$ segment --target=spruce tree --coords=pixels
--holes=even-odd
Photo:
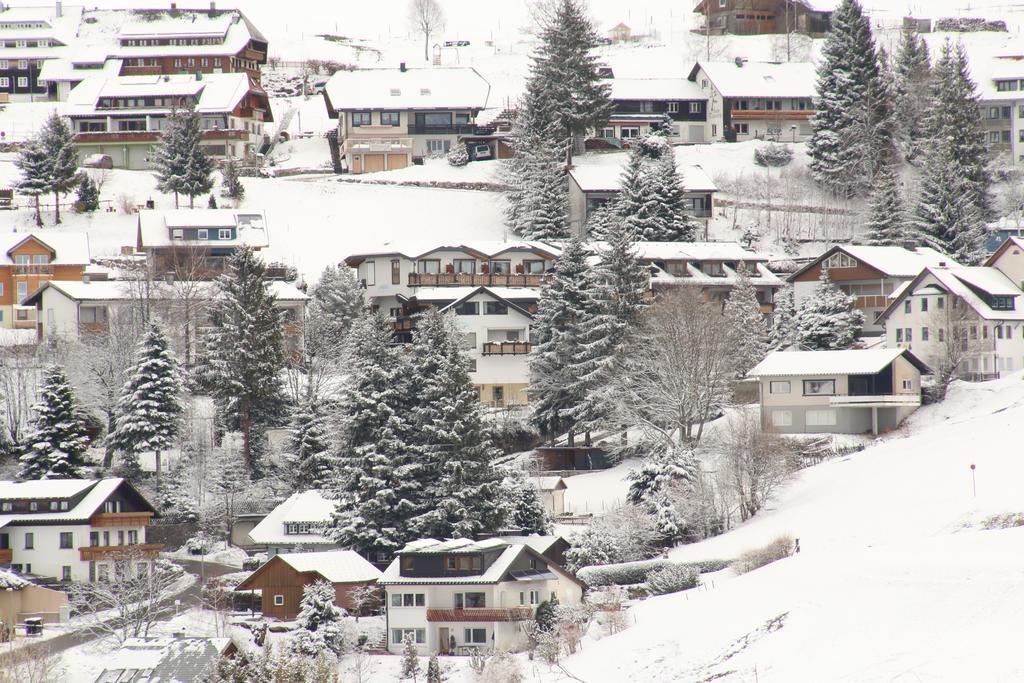
[[[213,176],[214,164],[212,159],[206,154],[201,145],[202,136],[201,119],[197,112],[191,109],[183,114],[181,134],[182,150],[185,160],[180,185],[181,193],[189,197],[190,208],[194,208],[194,201],[196,197],[210,192],[213,186]]]
[[[176,111],[165,119],[165,127],[161,135],[160,141],[154,150],[154,167],[157,180],[157,187],[161,192],[174,194],[175,208],[179,208],[179,195],[184,191],[184,182],[190,155],[185,136],[185,117],[188,112]]]
[[[964,265],[979,265],[985,258],[985,226],[980,210],[972,200],[971,183],[965,176],[963,167],[956,163],[949,145],[940,144],[928,152],[927,162],[924,166],[919,197],[912,220],[919,242],[947,254]]]
[[[42,143],[49,159],[50,169],[49,175],[50,189],[54,196],[55,206],[55,223],[61,223],[60,212],[60,196],[69,193],[77,181],[78,165],[74,142],[74,134],[63,118],[54,111],[45,123],[41,136]]]
[[[528,480],[522,471],[517,470],[507,475],[502,483],[504,514],[504,528],[520,530],[527,535],[532,533],[543,534],[551,533],[551,520],[541,500],[539,492],[536,486]]]
[[[328,265],[322,272],[320,278],[310,292],[311,314],[328,319],[340,334],[344,334],[367,307],[353,269],[347,267]]]
[[[428,665],[426,675],[426,683],[442,683],[443,681],[439,661],[436,655],[432,655],[428,661]]]
[[[194,522],[198,520],[198,513],[195,506],[195,498],[192,491],[192,481],[193,467],[190,449],[183,448],[180,457],[169,470],[167,476],[163,477],[158,484],[157,505],[164,519],[174,522]]]
[[[794,295],[794,287],[790,284],[785,284],[775,293],[770,340],[770,350],[777,350],[784,349],[796,342],[796,321],[798,313]]]
[[[768,328],[764,316],[761,312],[756,290],[751,280],[744,271],[737,273],[737,283],[730,293],[724,308],[725,323],[733,333],[733,343],[732,356],[737,375],[741,378],[767,355],[769,340]]]
[[[407,633],[403,640],[403,649],[401,665],[401,678],[406,679],[410,678],[415,679],[421,670],[417,647],[414,639],[412,635]]]
[[[605,244],[598,251],[598,259],[596,274],[606,287],[606,306],[611,314],[628,326],[636,323],[640,313],[646,306],[646,296],[650,288],[650,277],[649,270],[638,262],[634,235],[622,219],[610,222],[603,237]]]
[[[662,136],[648,135],[631,147],[629,159],[621,177],[620,193],[616,201],[616,210],[639,241],[691,241],[696,237],[697,227],[691,218],[687,215],[681,178],[672,148]]]
[[[879,246],[903,246],[911,236],[902,192],[901,181],[897,172],[891,164],[885,164],[876,176],[870,199],[870,210],[867,226],[867,240],[869,244]]]
[[[212,209],[217,209],[218,207],[215,196],[212,194],[209,196],[207,208]]]
[[[78,204],[83,212],[93,212],[99,209],[99,190],[96,184],[87,173],[82,173],[76,195]]]
[[[50,190],[51,186],[50,177],[51,165],[48,151],[42,142],[41,138],[37,137],[26,142],[19,151],[14,163],[21,173],[21,178],[16,184],[17,192],[34,198],[36,226],[43,226],[41,214],[40,196]]]
[[[296,621],[299,628],[312,632],[324,629],[341,621],[344,616],[344,611],[335,604],[336,594],[334,586],[327,581],[322,580],[303,586],[300,610],[296,617]]]
[[[850,348],[855,340],[864,322],[864,315],[856,306],[856,297],[845,293],[830,280],[827,269],[822,269],[818,284],[813,294],[798,309],[794,325],[794,340],[803,347],[810,350],[840,350]]]
[[[313,489],[318,490],[328,490],[334,482],[334,460],[331,454],[331,446],[328,439],[326,420],[319,402],[312,396],[301,402],[293,411],[291,422],[291,433],[289,441],[289,452],[293,459],[293,490],[299,492]]]
[[[627,502],[635,505],[654,501],[660,496],[668,492],[671,487],[681,484],[692,486],[696,482],[700,472],[699,462],[690,448],[670,446],[656,450],[642,462],[639,468],[629,472],[626,477],[630,484],[626,497]]]
[[[110,435],[112,447],[137,458],[139,453],[153,451],[155,455],[157,477],[161,471],[161,452],[173,446],[180,432],[182,411],[181,387],[177,362],[170,350],[166,337],[156,325],[151,325],[139,343],[134,366],[122,390],[116,413],[115,431]]]
[[[213,329],[206,342],[208,360],[203,377],[216,401],[227,426],[242,432],[244,464],[251,474],[261,474],[260,466],[255,457],[260,451],[263,429],[277,420],[282,402],[281,374],[284,368],[282,316],[266,278],[266,266],[251,248],[242,247],[228,259],[226,272],[217,280],[218,292],[212,304],[210,317]]]
[[[70,382],[62,369],[56,365],[48,368],[43,374],[39,403],[33,406],[32,431],[26,438],[24,454],[20,457],[21,467],[18,477],[22,480],[80,478],[86,475],[88,440],[86,432]]]
[[[898,123],[897,136],[902,154],[908,161],[916,161],[920,156],[925,135],[925,118],[927,110],[931,76],[931,62],[927,44],[916,31],[903,30],[895,58],[895,119]]]
[[[241,182],[238,172],[237,166],[235,160],[229,159],[225,164],[222,173],[222,186],[221,195],[234,200],[237,202],[242,200],[244,196],[245,190],[244,186]]]

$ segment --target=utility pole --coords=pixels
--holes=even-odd
[[[704,0],[705,18],[706,50],[706,61],[710,62],[711,44],[711,28],[710,30],[712,8],[711,7],[711,0]]]
[[[790,16],[791,6],[791,0],[785,0],[785,11],[786,33],[787,63],[788,62],[792,61],[791,54],[791,29],[792,29]]]

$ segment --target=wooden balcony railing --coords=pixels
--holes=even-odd
[[[507,274],[485,273],[472,274],[466,273],[440,273],[436,274],[418,273],[409,273],[409,286],[465,285],[470,286],[507,286],[540,287],[544,276],[541,274]]]
[[[109,330],[109,325],[106,323],[79,323],[79,334],[83,335],[106,334]]]
[[[87,546],[79,548],[81,561],[89,561],[141,557],[151,559],[157,557],[163,548],[163,544],[148,544],[97,546]]]
[[[458,608],[446,609],[430,608],[426,609],[428,622],[513,622],[529,620],[533,618],[533,609],[529,607],[493,608],[483,607],[485,608]]]
[[[816,112],[807,110],[740,110],[734,109],[730,112],[731,120],[736,121],[767,120],[783,120],[804,121],[809,119]]]
[[[53,275],[53,266],[49,264],[16,264],[14,267],[14,273],[16,276],[21,275]]]
[[[489,355],[522,355],[531,353],[532,344],[528,342],[519,342],[511,341],[509,342],[485,342],[483,345],[482,354],[486,356]]]
[[[9,548],[0,549],[0,564],[10,564],[13,559],[13,550]]]
[[[122,512],[120,513],[96,513],[90,519],[91,526],[96,527],[115,527],[148,526],[154,513],[150,512]]]

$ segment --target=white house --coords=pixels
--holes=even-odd
[[[310,551],[330,550],[339,546],[325,535],[325,530],[334,513],[336,501],[324,498],[321,492],[313,490],[293,494],[272,511],[249,532],[250,541],[256,545],[266,546],[268,555],[272,557],[280,553],[294,552],[298,547]]]
[[[146,529],[157,510],[129,483],[120,477],[98,480],[71,479],[28,481],[0,481],[0,565],[8,565],[16,572],[51,578],[65,582],[75,581],[116,580],[118,572],[126,570],[117,560],[127,557],[142,564],[148,564],[162,549],[162,545],[147,543]]]
[[[975,79],[978,83],[983,126],[988,148],[1003,165],[1024,165],[1024,62],[1017,56],[977,60]]]
[[[421,654],[468,654],[474,651],[515,650],[526,645],[525,623],[532,620],[538,604],[556,597],[561,604],[578,604],[582,599],[583,585],[558,565],[526,544],[493,538],[480,541],[465,539],[444,540],[426,539],[411,542],[399,551],[378,582],[385,589],[386,597],[388,650],[395,653],[402,652],[404,636],[411,636]]]
[[[672,142],[695,143],[705,142],[707,95],[699,86],[686,78],[612,78],[606,81],[611,87],[611,98],[614,108],[605,126],[596,131],[596,137],[615,147],[627,146],[630,140],[644,137],[667,118],[671,120],[673,129],[670,138]]]
[[[777,351],[770,354],[746,374],[759,381],[762,425],[781,433],[824,433],[875,434],[895,428],[921,404],[921,376],[931,370],[906,348],[833,351]]]

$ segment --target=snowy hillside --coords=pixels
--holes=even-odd
[[[1020,375],[996,382],[956,386],[945,403],[923,408],[903,429],[863,452],[807,469],[772,505],[752,521],[724,535],[673,551],[674,560],[729,558],[786,533],[800,539],[801,554],[733,579],[727,571],[714,576],[712,588],[650,599],[634,607],[635,626],[566,661],[567,670],[589,682],[626,680],[677,681],[756,681],[1012,681],[1024,677],[1024,664],[1015,654],[1015,621],[1024,604],[1019,586],[1024,574],[1024,528],[986,531],[982,526],[990,516],[1024,512],[1019,483],[1024,477],[1024,464],[1011,436],[1024,418],[1024,383]],[[977,465],[977,497],[972,492],[970,464]],[[764,628],[775,619],[780,628]]]

